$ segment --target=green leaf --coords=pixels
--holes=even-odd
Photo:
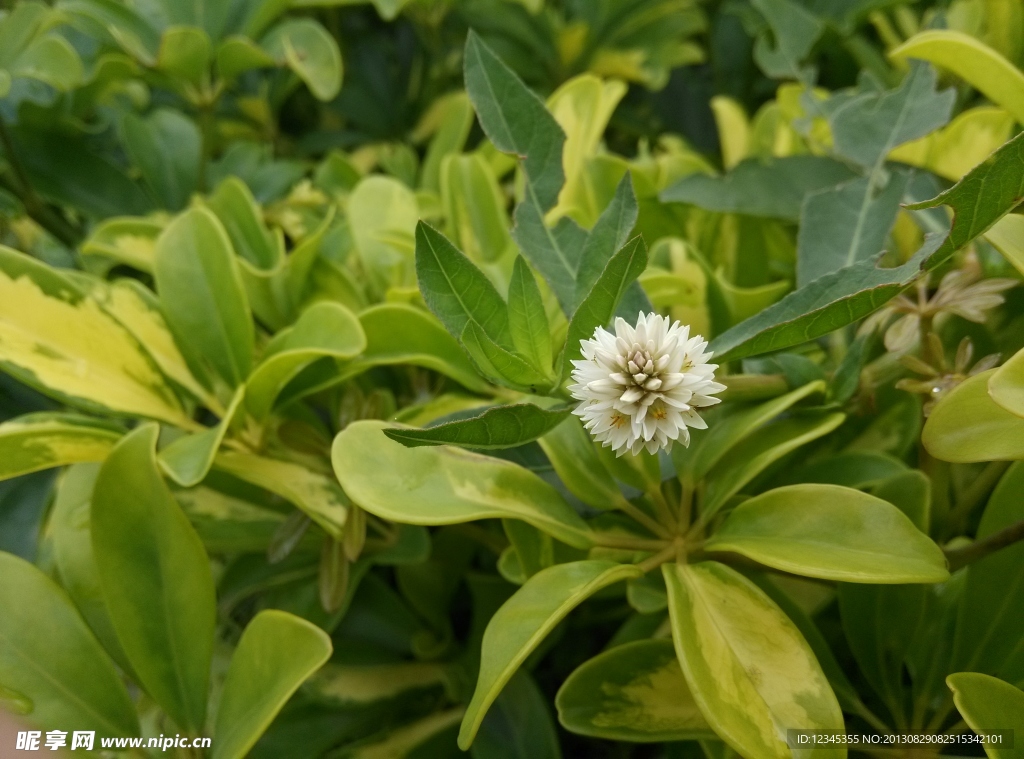
[[[996,731],[1011,731],[1014,738],[1024,733],[1024,692],[1006,682],[990,676],[974,672],[961,672],[947,676],[946,682],[953,693],[955,706],[969,726],[979,735],[991,735]],[[992,759],[1019,759],[1024,756],[1024,747],[1017,740],[1012,747],[999,748],[997,743],[985,743],[985,753]]]
[[[767,35],[760,35],[755,43],[754,57],[760,67],[770,78],[804,79],[807,73],[801,70],[800,64],[809,53],[824,30],[824,24],[808,10],[791,0],[752,0],[752,5],[763,14],[771,29],[774,44],[770,43]]]
[[[588,505],[603,510],[619,508],[625,499],[611,474],[599,458],[594,441],[577,417],[569,416],[566,420],[540,438],[539,443],[562,482],[571,493]]]
[[[401,427],[384,430],[386,435],[408,447],[427,446],[449,444],[476,449],[501,449],[514,447],[538,439],[563,422],[572,410],[564,406],[546,409],[530,403],[520,403],[511,405],[490,407],[477,416],[456,420],[419,430]]]
[[[828,189],[855,178],[854,172],[843,163],[823,156],[796,155],[774,158],[753,158],[742,161],[726,175],[717,177],[696,173],[685,176],[661,192],[660,199],[667,203],[675,202],[691,204],[712,211],[791,220],[799,219],[803,202],[812,193]]]
[[[79,289],[54,269],[14,250],[0,246],[0,367],[21,381],[70,404],[94,411],[152,418],[179,425],[190,423],[175,395],[136,339],[91,298],[85,297]]]
[[[133,671],[119,641],[103,596],[93,551],[91,536],[91,498],[100,468],[98,464],[80,464],[69,467],[58,482],[48,529],[53,541],[53,555],[60,583],[106,651],[126,673]]]
[[[347,518],[349,502],[345,494],[333,479],[313,471],[299,464],[241,452],[225,450],[219,453],[214,460],[214,468],[227,473],[282,497],[304,512],[333,538],[340,539]]]
[[[713,730],[742,756],[760,759],[791,757],[783,729],[824,730],[844,731],[842,712],[824,673],[795,625],[756,585],[731,569],[714,561],[690,565],[664,564],[662,568],[669,594],[669,610],[676,653],[694,699]],[[819,747],[807,752],[812,757],[846,757],[846,748]]]
[[[926,60],[937,66],[950,70],[978,90],[994,103],[1009,111],[1019,123],[1024,123],[1024,73],[1003,56],[974,37],[959,31],[934,29],[920,32],[889,53],[890,57],[899,60],[910,58]]]
[[[159,458],[160,466],[175,483],[184,487],[193,487],[205,478],[211,467],[222,442],[237,416],[246,392],[245,387],[239,387],[221,421],[215,426],[200,432],[185,435],[175,440],[160,451]]]
[[[939,459],[956,463],[1024,459],[1024,419],[1006,410],[995,402],[989,392],[989,382],[1000,370],[989,370],[969,378],[945,395],[930,413],[922,432],[922,443],[930,454]]]
[[[1003,256],[1010,263],[1020,272],[1024,273],[1024,216],[1017,214],[1011,214],[1004,217],[985,233],[985,239],[993,245]]]
[[[647,267],[647,251],[642,238],[636,237],[624,245],[608,262],[592,289],[579,305],[570,321],[562,361],[562,378],[571,370],[573,360],[581,358],[582,353],[581,341],[592,338],[597,328],[609,325],[626,290]]]
[[[431,314],[404,304],[386,303],[373,306],[360,313],[359,318],[367,338],[367,345],[362,355],[347,366],[344,373],[347,377],[376,366],[408,364],[425,367],[445,375],[471,390],[484,392],[487,388],[455,339],[449,335]]]
[[[706,519],[719,510],[725,503],[771,464],[800,447],[831,432],[840,426],[845,419],[845,414],[833,413],[822,416],[794,417],[781,419],[758,430],[731,449],[728,455],[709,471],[706,477],[707,484],[702,516]]]
[[[932,67],[915,63],[896,89],[882,92],[870,86],[858,93],[843,97],[838,107],[828,115],[836,153],[866,167],[879,167],[894,148],[906,142],[923,137],[948,122],[956,95],[952,88],[939,93],[936,89],[937,74]]]
[[[650,639],[624,644],[604,652],[582,664],[564,681],[556,697],[559,720],[566,729],[578,734],[611,740],[639,742],[656,742],[692,740],[714,736],[690,691],[679,665],[672,641],[665,639]]]
[[[420,184],[423,189],[439,192],[444,203],[447,193],[442,188],[442,175],[449,173],[444,167],[447,157],[459,155],[465,145],[474,121],[474,114],[472,105],[466,93],[460,91],[442,97],[436,100],[422,120],[436,126],[436,130],[429,144],[422,164]],[[462,198],[469,203],[473,202],[472,198]],[[500,231],[507,237],[507,228]],[[437,122],[431,120],[429,116],[436,116]]]
[[[451,447],[428,447],[408,448],[388,438],[382,431],[397,426],[374,420],[363,420],[349,425],[334,439],[332,458],[335,474],[353,501],[371,513],[388,520],[412,524],[430,525],[453,524],[488,518],[512,518],[521,519],[571,545],[583,548],[590,546],[589,530],[583,521],[552,487],[530,471],[510,462]]]
[[[286,517],[278,510],[254,503],[209,487],[200,486],[176,491],[175,497],[202,541],[208,552],[225,554],[253,552],[271,553],[270,547],[285,521]],[[308,528],[308,520],[302,512],[294,511],[295,515],[300,515]]]
[[[58,725],[95,730],[103,736],[138,736],[140,730],[134,706],[116,669],[65,593],[41,571],[28,562],[5,552],[0,552],[0,605],[5,611],[0,617],[0,678],[5,705],[44,730]]]
[[[180,728],[198,733],[205,719],[216,616],[216,599],[210,564],[200,540],[159,475],[155,453],[158,427],[149,423],[128,434],[112,452],[100,470],[93,495],[91,511],[93,552],[106,605],[120,642],[142,686]]]
[[[93,229],[91,234],[81,245],[80,251],[83,256],[102,256],[147,273],[152,273],[156,239],[164,227],[162,223],[138,217],[114,217],[99,224]]]
[[[343,72],[343,64],[340,51],[335,40],[320,23],[311,18],[292,18],[282,22],[270,30],[261,40],[261,45],[267,53],[280,63],[285,64],[306,84],[315,97],[324,102],[332,100],[338,93],[341,87]]]
[[[390,287],[400,287],[414,284],[415,263],[414,258],[416,226],[420,215],[415,195],[406,185],[394,178],[378,175],[372,175],[361,179],[348,197],[347,216],[359,258],[373,287],[383,294]]]
[[[519,255],[514,262],[508,296],[509,327],[513,344],[517,352],[543,375],[550,375],[553,355],[550,327],[545,311],[542,296],[533,274],[523,257]]]
[[[264,223],[262,211],[248,186],[236,176],[229,176],[220,183],[215,191],[206,201],[209,208],[216,214],[229,238],[234,251],[250,268],[252,272],[269,271],[278,267],[283,257],[280,244]]]
[[[221,42],[216,51],[216,58],[217,70],[222,78],[229,81],[250,70],[274,67],[278,62],[248,37],[237,35],[229,37]]]
[[[732,510],[705,545],[705,550],[735,552],[771,567],[796,574],[838,581],[866,583],[928,583],[945,581],[949,576],[942,550],[916,527],[910,519],[892,504],[852,488],[820,484],[803,484],[777,488],[743,502]]]
[[[464,62],[466,90],[475,108],[484,132],[498,150],[521,157],[529,200],[542,214],[554,205],[564,180],[562,165],[562,151],[565,135],[544,104],[500,58],[471,30],[466,41]]]
[[[160,109],[145,118],[128,113],[122,121],[122,132],[124,143],[133,162],[139,169],[145,182],[163,207],[173,212],[186,207],[191,196],[198,188],[201,153],[201,137],[198,127],[178,110]]]
[[[195,87],[201,86],[208,72],[213,53],[210,36],[202,29],[194,25],[170,26],[163,32],[157,57],[157,68],[168,75],[176,89],[188,92],[188,85]]]
[[[599,217],[581,249],[578,267],[575,277],[575,291],[574,304],[580,304],[592,290],[615,253],[626,244],[636,224],[638,213],[638,205],[634,192],[631,176],[628,171],[619,183],[614,196]]]
[[[121,430],[89,417],[60,413],[38,412],[17,417],[0,424],[0,480],[55,467],[82,462],[101,462],[123,434]]]
[[[469,259],[482,263],[492,263],[500,261],[510,249],[511,241],[506,207],[507,203],[490,164],[478,152],[466,155],[453,155],[446,158],[440,165],[440,192],[448,229]],[[467,108],[470,118],[473,113],[467,102]]]
[[[154,273],[160,301],[169,325],[179,344],[189,357],[202,366],[211,368],[233,388],[245,381],[252,367],[254,347],[254,328],[238,265],[225,229],[213,213],[205,208],[193,208],[175,219],[163,232],[157,242]]]
[[[290,381],[312,362],[325,357],[341,360],[351,359],[359,355],[367,345],[366,335],[358,318],[342,305],[326,301],[313,304],[299,318],[293,327],[278,333],[270,345],[272,351],[253,371],[246,384],[246,407],[256,420],[261,421],[271,412],[275,400]]]
[[[419,283],[425,302],[453,336],[460,339],[470,323],[475,323],[488,338],[500,346],[508,347],[512,345],[506,304],[498,292],[482,272],[441,234],[421,220],[416,229],[416,266]]]
[[[733,413],[714,419],[707,431],[692,440],[690,447],[674,446],[672,452],[677,472],[694,483],[699,481],[733,448],[754,432],[807,397],[825,392],[824,381],[818,380],[804,385],[786,394],[760,404],[738,409]]]
[[[37,38],[11,62],[5,66],[7,74],[12,80],[19,77],[37,80],[63,92],[69,92],[82,83],[84,71],[82,62],[77,52],[69,41],[60,36],[53,34]]]
[[[499,344],[486,334],[477,322],[469,321],[461,336],[462,345],[482,375],[494,384],[500,384],[532,394],[547,392],[552,383],[550,376],[546,376],[517,354]]]
[[[603,561],[582,561],[552,566],[531,577],[494,615],[488,624],[483,637],[479,678],[471,701],[466,711],[459,736],[459,747],[466,751],[472,742],[488,709],[508,681],[529,655],[570,611],[599,590],[620,581],[640,576],[643,571],[632,565]]]
[[[436,712],[420,719],[390,730],[378,741],[362,744],[352,749],[346,759],[432,759],[448,759],[451,754],[445,753],[452,742],[452,728],[458,724],[463,714],[463,708],[457,708]]]
[[[923,270],[933,269],[986,230],[1017,205],[1024,192],[1024,177],[1018,169],[1024,158],[1024,135],[1018,135],[968,174],[955,186],[931,200],[906,207],[919,210],[945,204],[952,208],[954,215],[952,227],[944,238],[928,237],[919,251],[904,265],[890,269],[879,269],[874,261],[864,261],[820,278],[790,294],[777,303],[715,338],[710,346],[720,362],[784,348],[825,334],[869,314],[914,282]]]
[[[1019,652],[1019,632],[1024,614],[1024,542],[1017,542],[972,563],[967,570],[967,581],[957,621],[952,663],[954,670],[978,671],[1002,677],[1014,682],[1024,679],[1024,661]],[[981,540],[1024,519],[1024,505],[1019,497],[1024,483],[1024,464],[1016,463],[1007,471],[990,497],[977,530],[976,540]]]
[[[895,222],[909,177],[909,172],[891,170],[883,187],[879,185],[874,176],[860,177],[833,188],[813,193],[805,199],[798,236],[797,265],[797,285],[802,287],[825,275],[868,259],[873,259],[882,250]]]
[[[1015,354],[990,376],[987,385],[988,393],[992,400],[1003,409],[1019,417],[1024,417],[1024,349]]]
[[[325,632],[311,623],[282,611],[266,610],[256,615],[246,627],[232,656],[216,718],[213,759],[243,759],[297,688],[328,660],[332,652],[331,640]]]
[[[509,680],[488,712],[470,750],[473,759],[561,759],[562,755],[557,732],[546,697],[527,673],[520,670]]]

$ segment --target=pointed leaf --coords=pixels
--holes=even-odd
[[[544,408],[528,403],[503,406],[490,407],[477,416],[444,423],[421,430],[402,427],[384,430],[387,436],[409,447],[450,444],[476,449],[499,449],[510,448],[530,442],[544,435],[564,421],[571,410],[565,407]]]
[[[536,368],[541,374],[549,374],[553,357],[550,327],[544,308],[543,300],[534,276],[522,256],[518,256],[513,266],[512,276],[509,288],[508,301],[509,325],[513,344],[517,352]]]

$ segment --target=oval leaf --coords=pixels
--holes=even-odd
[[[1024,419],[1011,413],[996,403],[989,393],[989,381],[999,370],[990,370],[969,378],[951,391],[937,404],[928,418],[922,433],[922,443],[931,455],[942,460],[957,463],[1024,459]]]
[[[321,629],[309,622],[286,612],[275,610],[265,610],[256,615],[243,632],[228,669],[214,729],[215,745],[212,759],[243,759],[296,689],[330,658],[332,646],[329,636]]]
[[[1011,731],[1015,739],[1013,749],[1001,748],[996,744],[985,743],[986,754],[993,759],[1021,759],[1024,755],[1024,743],[1019,739],[1024,733],[1024,692],[1008,683],[988,675],[974,672],[962,672],[947,676],[946,681],[953,693],[955,705],[967,724],[979,735],[990,735],[995,731]]]
[[[377,420],[366,420],[352,423],[335,438],[332,451],[334,471],[346,492],[359,505],[377,516],[397,522],[426,525],[454,524],[488,518],[514,518],[523,520],[571,545],[583,548],[590,546],[588,526],[552,487],[530,471],[510,462],[447,446],[408,448],[386,437],[384,430],[397,427]]]
[[[705,546],[705,550],[735,552],[771,567],[796,574],[831,580],[864,583],[921,583],[942,582],[949,578],[944,554],[904,513],[890,503],[852,488],[822,484],[802,484],[774,489],[744,502],[731,511]]]
[[[757,586],[733,570],[715,561],[691,565],[664,564],[662,568],[668,590],[670,617],[677,655],[693,697],[714,731],[740,755],[754,759],[789,759],[791,753],[785,742],[787,729],[844,731],[843,716],[835,696],[814,655],[794,624]],[[846,748],[820,747],[805,754],[818,759],[846,757]]]
[[[694,700],[681,670],[672,641],[666,638],[637,641],[615,647],[585,662],[566,679],[557,694],[556,703],[561,724],[572,732],[605,739],[638,742],[676,741],[713,738],[714,734]]]

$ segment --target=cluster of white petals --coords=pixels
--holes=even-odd
[[[660,315],[640,313],[635,328],[621,318],[616,319],[613,333],[599,327],[591,340],[581,340],[583,359],[573,361],[571,395],[581,402],[573,413],[582,418],[585,427],[603,446],[611,446],[619,457],[628,451],[635,455],[645,448],[652,454],[663,448],[669,451],[674,441],[689,445],[689,427],[704,429],[708,426],[695,410],[720,402],[712,396],[725,388],[713,380],[717,364],[707,364],[713,353],[704,351],[708,344],[700,335],[689,337],[689,328]]]

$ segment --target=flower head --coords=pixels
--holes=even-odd
[[[592,339],[581,341],[583,359],[573,361],[571,395],[581,402],[573,413],[580,417],[595,439],[612,448],[620,456],[629,451],[635,455],[645,448],[652,454],[663,448],[669,450],[676,439],[689,444],[688,428],[705,429],[707,425],[695,410],[720,402],[713,395],[725,388],[714,380],[715,364],[707,363],[713,354],[704,351],[708,343],[700,336],[689,337],[689,328],[660,315],[641,313],[634,328],[621,318],[616,319],[613,333],[598,326]]]

